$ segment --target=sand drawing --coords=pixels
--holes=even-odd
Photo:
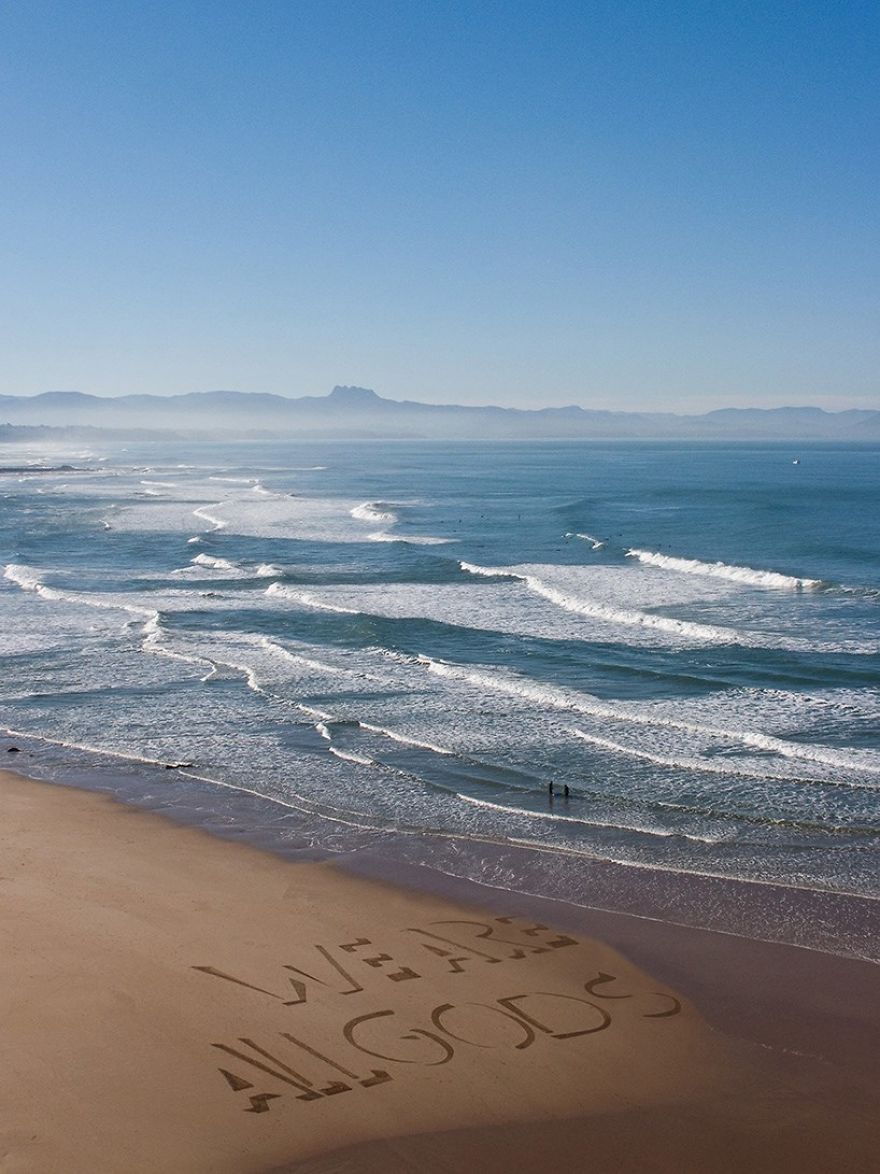
[[[396,982],[420,978],[420,974],[408,967],[403,967],[384,975],[391,981]],[[364,964],[373,968],[383,968],[386,962],[393,962],[394,960],[390,954],[384,953],[370,956],[365,956],[360,959]],[[339,945],[340,949],[349,953],[353,953],[366,946],[372,945],[370,939],[358,938],[355,942]]]
[[[611,993],[603,991],[597,991],[596,988],[611,982],[617,981],[616,976],[601,972],[596,977],[585,983],[585,989],[599,998],[608,999],[628,999],[634,997],[631,993]],[[650,994],[669,1001],[670,1005],[666,1010],[642,1013],[642,1018],[661,1018],[670,1017],[679,1013],[681,1009],[681,1002],[672,994],[651,990]]]
[[[371,1089],[393,1081],[392,1073],[383,1067],[361,1066],[364,1057],[392,1065],[427,1068],[443,1067],[471,1049],[524,1053],[543,1040],[550,1044],[587,1038],[612,1028],[614,1013],[646,1019],[665,1019],[678,1015],[683,1007],[676,997],[664,992],[630,988],[618,976],[601,970],[586,975],[572,991],[515,988],[490,1002],[444,1001],[420,1011],[389,1007],[385,1002],[340,1021],[333,1050],[344,1049],[335,1059],[324,1040],[320,1048],[287,1030],[279,1030],[271,1049],[250,1036],[240,1036],[232,1043],[215,1042],[211,1046],[238,1061],[248,1075],[222,1067],[217,1070],[234,1094],[247,1093],[247,1113],[270,1112],[270,1101],[281,1100],[286,1090],[251,1092],[256,1072],[287,1087],[298,1101],[313,1102],[362,1088]],[[364,935],[333,946],[312,944],[313,960],[308,969],[285,962],[278,965],[295,994],[295,999],[211,965],[196,965],[192,969],[293,1008],[340,996],[363,995],[366,999],[387,990],[381,980],[397,984],[426,977]],[[500,917],[491,922],[466,919],[442,920],[401,930],[402,950],[417,951],[434,967],[434,977],[458,976],[485,965],[503,965],[579,944],[577,940],[533,921],[517,927],[514,917]],[[359,965],[368,968],[364,974],[351,973]],[[345,955],[345,965],[332,951]]]
[[[611,1026],[611,1016],[609,1012],[580,997],[556,992],[535,992],[531,994],[525,994],[499,999],[498,1002],[507,1007],[524,1021],[556,1039],[569,1039],[602,1031]],[[520,1003],[529,998],[542,998],[546,1000],[565,999],[584,1004],[599,1014],[599,1020],[597,1024],[563,1032],[556,1032],[552,1028],[524,1010]]]
[[[456,1010],[455,1006],[449,1002],[434,1008],[431,1014],[432,1023],[440,1030],[456,1041],[484,1048],[492,1047],[492,1044],[475,1040],[454,1031],[444,1022],[444,1018],[448,1012]],[[518,1016],[509,1014],[500,1008],[494,1008],[486,1004],[470,1003],[469,1007],[482,1008],[496,1012],[509,1021],[515,1024],[519,1032],[523,1032],[523,1038],[513,1046],[518,1050],[523,1050],[531,1046],[536,1038],[535,1033],[526,1021]]]
[[[523,942],[498,934],[497,927],[488,922],[458,919],[430,922],[431,929],[410,926],[402,932],[416,936],[408,940],[422,952],[444,961],[447,972],[454,974],[466,973],[467,965],[479,960],[488,964],[522,960],[530,956],[578,944],[576,939],[558,933],[539,923],[527,923],[520,932],[527,936],[550,935],[540,942]],[[422,978],[422,974],[411,966],[397,962],[392,954],[380,949],[374,953],[363,953],[375,943],[365,936],[332,947],[316,943],[311,947],[318,955],[324,976],[290,963],[280,963],[281,967],[300,977],[286,979],[296,993],[294,1000],[213,965],[193,965],[194,970],[234,983],[292,1006],[308,1002],[309,983],[343,995],[359,993],[365,989],[348,967],[332,955],[333,948],[395,983]],[[489,941],[493,952],[436,930],[459,927],[460,936],[475,928],[474,940]],[[501,924],[509,927],[515,920],[508,916],[494,919]]]

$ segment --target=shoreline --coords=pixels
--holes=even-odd
[[[680,924],[634,913],[576,906],[557,898],[514,893],[438,872],[429,866],[386,864],[374,854],[364,853],[337,859],[335,867],[356,875],[375,878],[489,910],[503,910],[513,902],[530,917],[595,936],[695,1003],[708,1022],[725,1036],[772,1048],[798,1052],[872,1077],[880,1050],[879,965],[873,961],[841,956],[802,946],[756,939],[715,929]],[[801,1016],[793,1020],[789,1013],[791,988],[795,987]],[[840,1013],[839,997],[845,998],[847,1013]]]
[[[251,789],[235,780],[229,782],[188,772],[186,764],[122,756],[7,730],[0,732],[0,752],[6,742],[28,748],[7,769],[34,779],[104,794],[225,839],[244,842],[287,859],[362,861],[381,878],[387,859],[399,870],[411,869],[412,885],[443,893],[445,884],[471,885],[482,894],[515,892],[517,899],[547,901],[588,914],[628,917],[690,932],[695,930],[769,946],[779,946],[880,966],[880,897],[852,892],[808,888],[771,881],[674,869],[577,852],[540,843],[346,821],[316,805],[314,809]],[[472,875],[461,874],[466,861]]]
[[[8,1060],[1,1074],[0,1164],[11,1172],[241,1171],[458,1169],[460,1160],[495,1168],[543,1169],[549,1156],[576,1169],[586,1144],[620,1170],[642,1170],[649,1151],[658,1170],[787,1170],[792,1162],[838,1158],[847,1170],[871,1170],[880,1134],[870,1117],[869,1033],[877,1030],[876,1010],[868,1000],[872,964],[730,938],[508,893],[449,878],[428,890],[416,865],[396,865],[394,878],[382,874],[381,849],[329,860],[288,859],[98,794],[0,771],[3,949],[0,953],[0,1002]]]

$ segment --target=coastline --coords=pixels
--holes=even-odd
[[[678,1170],[824,1168],[871,1169],[880,1135],[870,1113],[870,982],[877,970],[869,964],[649,922],[451,881],[441,894],[418,885],[414,867],[395,869],[394,883],[365,855],[339,861],[290,860],[95,794],[2,772],[2,1017],[7,1063],[2,1075],[0,1150],[3,1171],[206,1171],[459,1169],[464,1158],[488,1169],[540,1169],[550,1157],[576,1168],[590,1145],[591,1168]]]
[[[435,868],[385,862],[376,852],[338,858],[337,867],[355,875],[391,880],[392,872],[397,883],[490,911],[502,911],[512,903],[530,917],[599,939],[698,1006],[709,1025],[727,1037],[828,1062],[845,1071],[873,1076],[880,1048],[880,1014],[877,996],[880,968],[876,962],[837,955],[785,943],[756,939],[722,930],[680,924],[654,916],[573,905],[561,899],[512,893],[436,872]],[[799,1014],[791,1015],[793,994]]]

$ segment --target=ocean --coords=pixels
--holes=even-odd
[[[551,442],[507,443],[282,441],[10,448],[1,456],[0,715],[6,764],[35,776],[99,787],[148,806],[294,851],[365,852],[508,888],[858,957],[878,957],[880,894],[880,446]]]

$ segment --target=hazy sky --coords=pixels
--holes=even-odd
[[[295,395],[325,393],[334,383],[366,384],[389,396],[447,402],[701,410],[725,404],[879,406],[878,225],[880,198],[880,7],[875,0],[579,0],[400,0],[74,0],[4,0],[0,7],[0,392],[24,394],[67,387],[102,394],[239,388]]]

